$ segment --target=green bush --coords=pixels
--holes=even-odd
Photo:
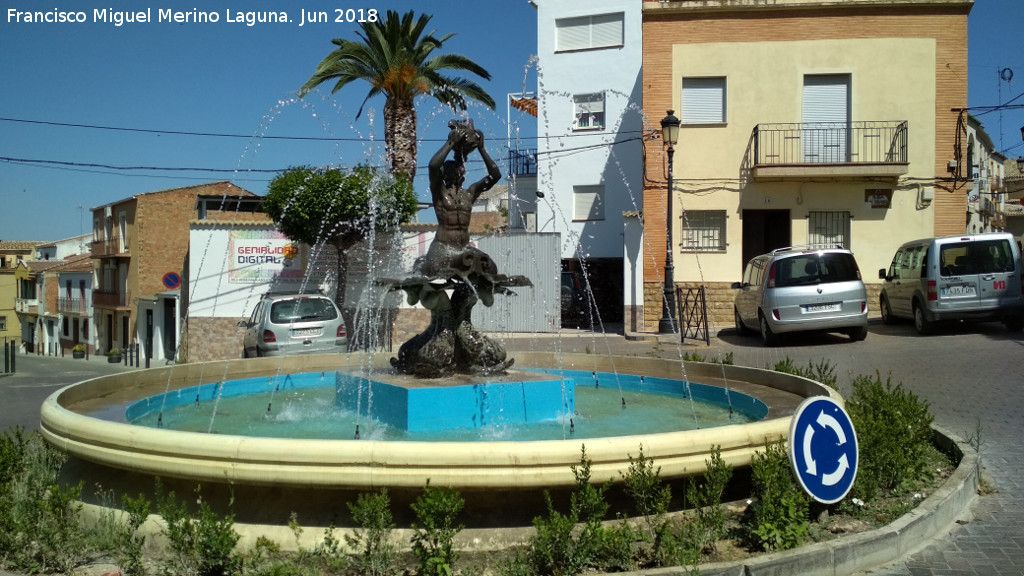
[[[88,540],[80,518],[81,504],[77,501],[81,494],[82,484],[66,487],[56,481],[66,455],[53,448],[34,432],[27,434],[19,427],[5,433],[0,439],[0,558],[15,568],[31,572],[66,571],[83,562],[89,549]]]
[[[713,446],[710,460],[705,460],[706,472],[702,478],[690,482],[687,487],[687,500],[694,509],[691,538],[695,538],[697,547],[702,551],[712,549],[717,541],[726,535],[725,523],[726,513],[721,504],[721,499],[726,487],[732,478],[733,468],[724,462],[721,456],[720,446]]]
[[[421,574],[431,576],[452,576],[458,555],[454,548],[454,538],[465,526],[455,524],[455,520],[461,512],[465,503],[460,494],[451,488],[432,488],[428,481],[423,492],[411,506],[418,521],[413,525],[412,550],[419,562]]]
[[[645,456],[641,444],[637,458],[629,456],[630,464],[627,473],[623,475],[625,491],[632,501],[635,512],[642,517],[642,524],[645,529],[644,539],[650,543],[650,561],[660,565],[666,562],[666,545],[671,526],[666,517],[671,501],[671,488],[663,483],[660,477],[660,468],[655,468],[653,460]]]
[[[835,368],[830,361],[823,359],[816,364],[809,360],[806,368],[797,367],[791,358],[787,357],[785,359],[778,362],[771,368],[775,371],[800,376],[820,383],[832,389],[837,390],[837,378],[835,372]]]
[[[751,462],[753,501],[744,519],[750,543],[754,547],[769,551],[793,549],[809,537],[809,499],[793,479],[787,451],[780,441],[767,444],[765,452],[756,452]]]
[[[883,382],[879,373],[874,376],[859,376],[853,382],[853,392],[845,406],[856,432],[860,457],[857,477],[853,490],[859,498],[866,500],[874,497],[879,490],[900,492],[908,490],[928,470],[928,456],[932,443],[931,426],[933,419],[928,403],[905,389],[898,383],[894,385],[889,377]]]
[[[383,576],[394,573],[397,555],[396,548],[392,540],[392,534],[395,527],[390,507],[390,499],[386,489],[382,488],[380,492],[375,494],[359,494],[356,503],[349,503],[348,505],[353,521],[361,528],[352,534],[346,534],[345,541],[356,553],[352,560],[352,565],[358,575]]]
[[[168,538],[172,554],[169,559],[171,573],[177,576],[227,576],[240,573],[242,568],[241,558],[234,550],[240,536],[234,531],[234,514],[221,516],[214,512],[207,501],[201,497],[200,490],[196,488],[196,499],[198,508],[193,516],[184,503],[177,500],[173,491],[164,494],[162,485],[158,480],[156,490],[157,510],[167,524],[162,533]]]

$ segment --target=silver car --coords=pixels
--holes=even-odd
[[[802,331],[836,331],[846,333],[853,342],[865,339],[867,334],[868,304],[867,295],[856,260],[850,251],[840,248],[788,247],[755,257],[746,266],[742,282],[733,283],[732,288],[738,290],[734,302],[735,327],[741,335],[755,329],[760,332],[764,345],[773,346],[779,344],[779,334]]]
[[[299,294],[268,294],[262,297],[247,321],[240,322],[238,326],[246,329],[243,339],[243,357],[255,357],[313,353],[330,353],[346,351],[348,342],[346,326],[340,311],[331,299],[323,295]]]

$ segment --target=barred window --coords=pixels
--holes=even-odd
[[[850,249],[850,227],[851,217],[850,212],[843,211],[829,212],[819,212],[811,211],[808,217],[808,242],[813,245],[841,246]]]
[[[726,251],[726,212],[722,210],[691,210],[683,212],[682,225],[682,235],[680,244],[682,251]]]

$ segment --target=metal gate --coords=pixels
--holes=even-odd
[[[475,327],[485,332],[557,332],[561,326],[560,305],[560,233],[532,233],[496,236],[482,236],[472,238],[477,247],[488,254],[496,263],[500,273],[508,275],[523,275],[530,279],[534,286],[511,288],[515,295],[497,295],[492,308],[479,304],[474,307],[472,319]]]

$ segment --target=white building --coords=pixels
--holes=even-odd
[[[583,3],[566,0],[535,0],[538,22],[538,115],[537,190],[544,195],[536,200],[536,232],[560,232],[563,268],[583,272],[604,320],[615,320],[629,299],[629,289],[623,290],[624,253],[636,255],[638,247],[625,247],[623,214],[642,211],[642,140],[646,131],[657,127],[659,119],[645,119],[642,112],[642,74],[641,1],[599,0]]]
[[[1006,226],[1004,205],[1006,195],[1004,165],[1006,158],[995,149],[981,122],[971,115],[967,115],[966,131],[966,158],[964,164],[968,171],[963,176],[968,187],[966,233],[978,233],[1002,231]]]

